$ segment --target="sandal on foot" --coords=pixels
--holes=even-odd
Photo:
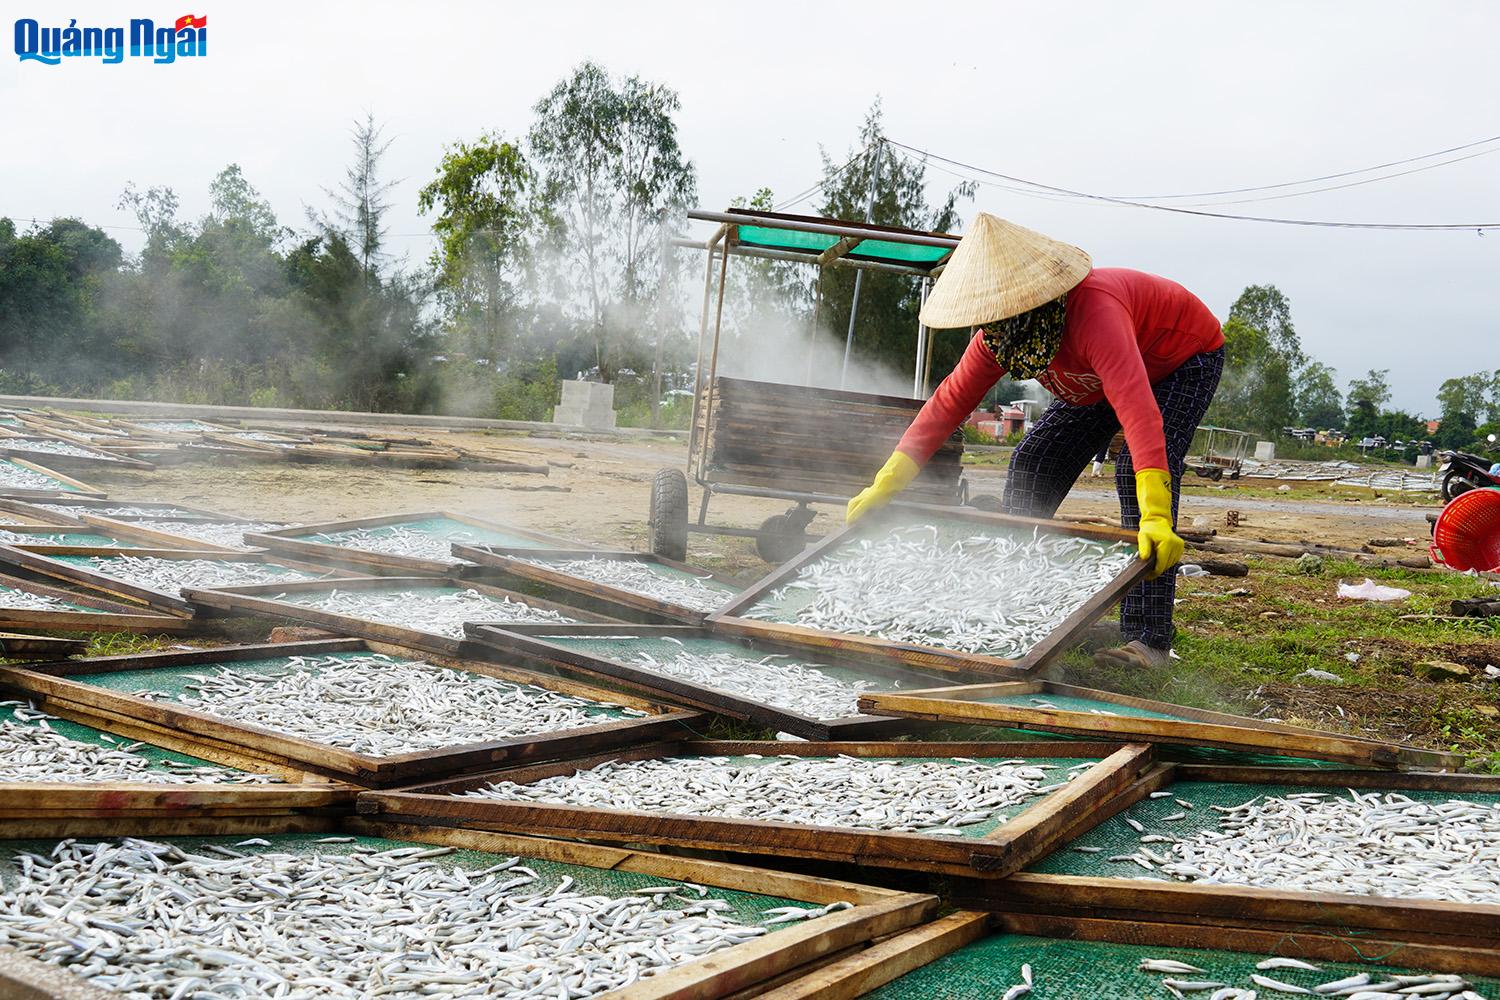
[[[1150,646],[1139,640],[1134,640],[1119,647],[1103,650],[1095,654],[1094,661],[1098,666],[1128,666],[1140,668],[1151,668],[1166,665],[1170,659],[1170,652]]]

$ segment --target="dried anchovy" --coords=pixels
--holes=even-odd
[[[660,660],[645,651],[636,651],[623,661],[651,672],[718,689],[768,706],[786,709],[821,720],[844,718],[859,714],[858,697],[875,686],[872,681],[843,679],[823,672],[827,665],[798,662],[783,654],[774,654],[757,660],[730,652],[698,653],[684,649]]]
[[[92,450],[67,442],[43,440],[26,440],[24,441],[0,441],[0,447],[13,451],[83,457],[103,461],[118,462],[117,457]]]
[[[707,613],[716,610],[737,592],[733,588],[710,577],[692,577],[661,570],[646,561],[600,558],[557,560],[522,558],[522,562],[636,593],[656,600]]]
[[[741,923],[730,904],[688,884],[669,884],[614,896],[577,891],[568,875],[552,888],[514,856],[480,870],[434,861],[455,849],[413,847],[304,855],[269,850],[252,855],[213,843],[196,852],[171,844],[125,838],[113,843],[60,842],[49,856],[19,854],[19,877],[8,879],[0,903],[0,942],[136,1000],[243,997],[294,1000],[448,997],[583,997],[622,987],[668,968],[764,935],[770,928]]]
[[[237,431],[228,436],[235,439],[256,442],[270,443],[285,448],[292,448],[296,442],[289,442],[284,437],[267,432],[259,431]]]
[[[62,529],[58,532],[53,534],[27,534],[0,529],[0,543],[12,545],[66,545],[66,536],[71,529]]]
[[[918,759],[900,761],[849,757],[816,758],[747,756],[749,760],[717,757],[688,757],[606,762],[590,769],[525,784],[498,782],[464,796],[700,816],[725,817],[885,831],[960,834],[957,828],[992,821],[1000,811],[1038,793],[1047,782],[1047,766],[1018,761],[987,763]]]
[[[6,586],[0,586],[0,607],[8,610],[85,612],[97,610],[85,607],[77,607],[55,596],[36,593]]]
[[[244,543],[243,534],[271,531],[286,527],[281,523],[253,521],[233,522],[221,522],[198,519],[185,520],[141,520],[134,523],[139,527],[207,542],[226,548],[248,550],[255,547]]]
[[[1167,838],[1171,844],[1163,853],[1131,856],[1130,860],[1151,862],[1160,873],[1182,880],[1400,898],[1434,898],[1467,903],[1500,903],[1500,804],[1453,799],[1441,802],[1415,800],[1403,794],[1349,791],[1348,799],[1315,792],[1259,797],[1234,808],[1212,807],[1221,813],[1219,827],[1181,838]]]
[[[89,556],[85,562],[93,570],[153,591],[175,595],[183,588],[209,589],[317,579],[313,574],[273,564],[206,559],[165,559],[154,556]]]
[[[136,742],[96,744],[75,740],[53,731],[49,724],[57,719],[22,702],[0,702],[0,708],[13,707],[15,720],[0,720],[0,782],[139,782],[173,784],[204,783],[255,783],[280,782],[276,776],[253,774],[222,767],[169,760],[159,763],[133,752],[146,744]]]
[[[463,561],[452,556],[451,545],[455,542],[475,545],[482,540],[478,531],[456,529],[435,534],[397,524],[370,528],[362,528],[308,535],[303,540],[376,553],[411,557],[457,564]]]
[[[350,658],[288,657],[286,667],[254,671],[220,667],[211,675],[190,674],[186,692],[176,696],[174,701],[193,709],[364,754],[383,756],[548,733],[594,725],[624,715],[639,717],[645,712],[473,673],[375,654]],[[135,694],[155,699],[172,698],[170,693],[147,689]]]
[[[165,420],[133,421],[135,425],[146,429],[164,433],[191,433],[212,431],[217,428],[200,421],[190,419],[188,420]]]
[[[0,460],[0,488],[55,491],[68,489],[59,481],[51,476],[23,467],[6,460]]]
[[[570,624],[576,621],[550,609],[535,608],[520,601],[490,596],[476,590],[453,590],[442,593],[343,591],[334,589],[326,592],[286,594],[277,599],[335,614],[456,638],[464,638],[464,625],[469,622],[526,622]]]
[[[124,504],[113,506],[99,506],[53,502],[32,501],[34,506],[73,515],[88,513],[103,517],[124,516],[166,517],[173,516],[195,518],[203,516],[185,509],[170,507],[147,507]]]
[[[953,526],[922,525],[896,528],[879,538],[859,538],[803,568],[797,578],[746,612],[748,617],[785,622],[830,631],[873,636],[889,641],[935,645],[960,651],[1014,657],[1024,655],[1137,558],[1133,547],[1043,531],[983,534]]]

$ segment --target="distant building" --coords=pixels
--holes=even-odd
[[[1441,420],[1434,419],[1425,422],[1427,436],[1431,436],[1436,434],[1441,425]]]

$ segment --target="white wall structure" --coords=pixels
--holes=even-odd
[[[553,411],[553,423],[595,429],[613,429],[617,423],[613,406],[614,386],[596,382],[568,380],[561,383],[561,402]]]

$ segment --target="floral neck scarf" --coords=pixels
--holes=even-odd
[[[1013,317],[986,325],[983,334],[985,344],[1001,367],[1014,379],[1021,380],[1038,378],[1057,355],[1065,328],[1065,308],[1066,294]]]

